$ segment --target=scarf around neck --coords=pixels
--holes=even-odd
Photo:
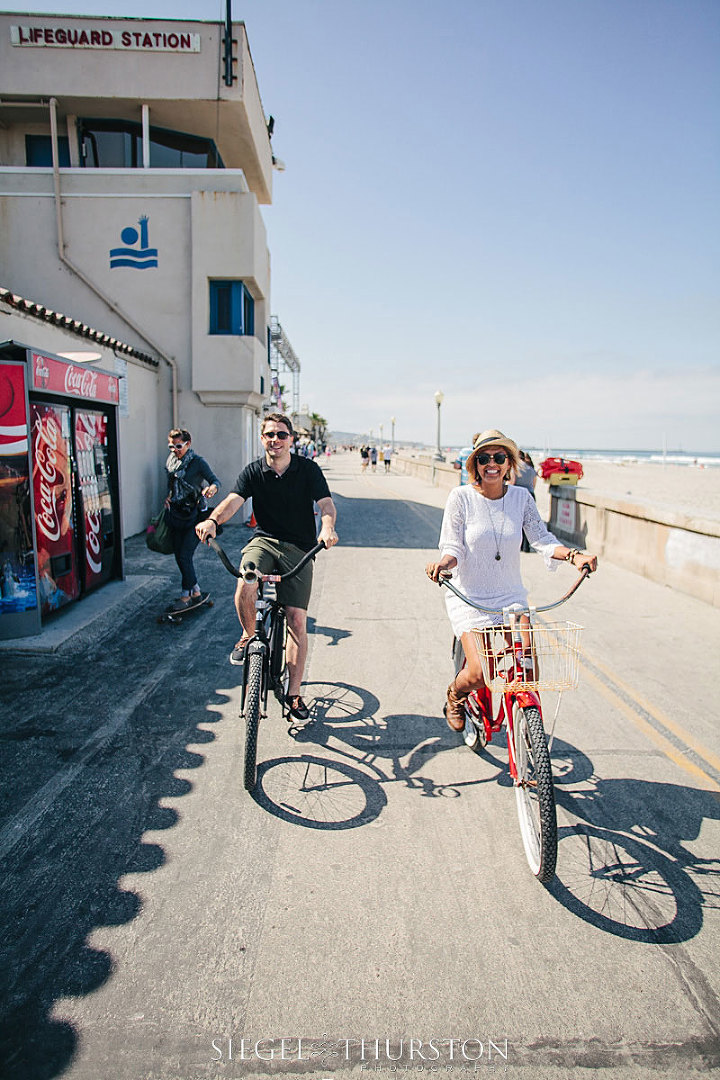
[[[171,474],[175,474],[182,479],[190,463],[196,455],[194,449],[193,451],[192,446],[182,458],[178,458],[173,451],[170,452],[166,464],[166,470]]]

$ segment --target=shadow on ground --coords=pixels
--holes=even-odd
[[[0,1075],[6,1080],[48,1080],[65,1072],[77,1051],[79,1032],[69,1023],[52,1016],[60,998],[90,994],[113,975],[113,956],[87,944],[94,928],[126,924],[137,916],[142,905],[138,895],[118,886],[123,875],[153,872],[165,862],[163,845],[143,839],[146,832],[174,828],[177,811],[159,805],[160,799],[181,797],[193,789],[193,781],[175,776],[176,771],[201,768],[205,756],[196,748],[215,739],[211,726],[218,716],[207,707],[218,700],[212,689],[227,680],[227,645],[236,631],[231,603],[200,611],[180,626],[158,626],[156,617],[171,597],[166,576],[171,566],[159,556],[147,558],[142,537],[128,541],[129,563],[137,573],[157,568],[159,587],[144,594],[129,616],[99,622],[52,655],[4,657],[0,704],[4,717],[0,738],[0,904],[3,932],[0,942],[0,995],[4,1004],[0,1028]],[[209,587],[218,592],[228,589],[225,572],[208,557],[198,559]]]
[[[333,494],[333,499],[338,510],[338,532],[342,546],[360,547],[432,549],[437,547],[443,515],[442,509],[406,500],[354,498]]]
[[[686,786],[636,779],[599,776],[588,755],[557,739],[553,746],[556,804],[576,821],[560,828],[557,876],[547,887],[549,892],[572,913],[600,930],[624,939],[658,945],[679,943],[695,937],[702,927],[706,908],[720,908],[720,859],[699,857],[691,847],[699,838],[705,821],[720,819],[720,803],[713,792]]]

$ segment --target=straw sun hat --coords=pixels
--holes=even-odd
[[[475,441],[472,453],[468,457],[466,468],[475,472],[475,465],[478,454],[490,446],[499,446],[508,452],[511,467],[516,469],[519,459],[519,450],[517,444],[497,429],[489,429],[479,434]]]

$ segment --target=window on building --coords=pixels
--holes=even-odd
[[[87,167],[124,168],[140,168],[143,164],[142,137],[142,125],[132,120],[96,119],[84,119],[79,122],[80,151],[82,164]],[[149,129],[150,143],[150,168],[185,168],[189,169],[220,168],[224,165],[213,140],[157,127],[151,125]]]
[[[50,135],[34,135],[26,134],[25,138],[26,152],[26,166],[47,167],[53,165],[52,154],[52,141]],[[60,167],[70,167],[69,140],[67,136],[58,136],[58,154]]]
[[[210,334],[247,335],[254,335],[254,299],[242,281],[220,281],[214,280],[210,283]]]

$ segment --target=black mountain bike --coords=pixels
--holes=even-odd
[[[237,569],[216,540],[210,537],[208,543],[218,555],[226,569],[235,577],[258,585],[254,631],[245,648],[241,703],[241,713],[246,723],[243,782],[246,790],[251,791],[255,788],[257,777],[257,741],[260,718],[266,716],[268,694],[271,689],[282,708],[283,716],[288,716],[287,695],[289,676],[285,654],[287,634],[287,624],[285,606],[277,600],[277,584],[293,577],[326,546],[322,541],[305,554],[292,570],[284,574],[261,574],[251,562]]]

